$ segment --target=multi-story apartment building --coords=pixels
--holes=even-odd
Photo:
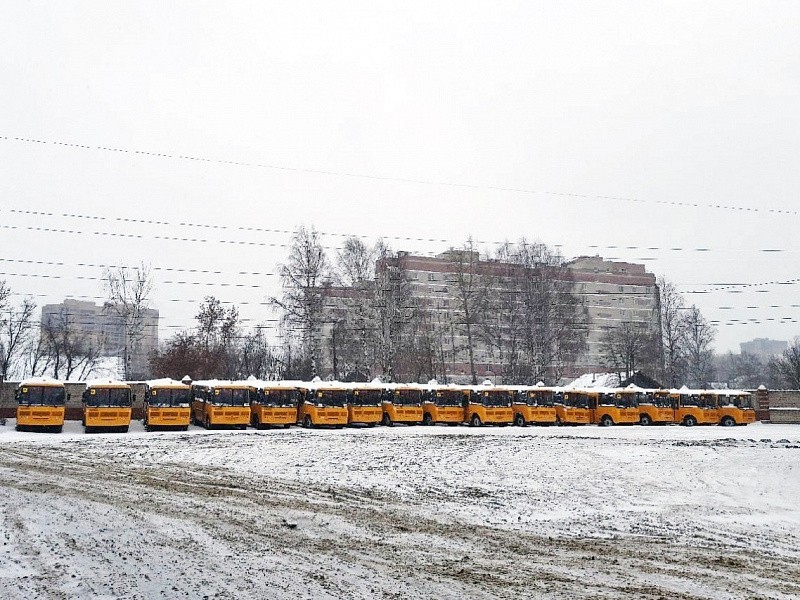
[[[142,378],[149,375],[149,360],[150,353],[158,348],[158,325],[159,313],[157,309],[147,309],[143,311],[141,336],[131,348],[126,347],[127,334],[124,322],[108,305],[96,305],[92,302],[67,299],[63,303],[43,305],[42,310],[41,323],[42,333],[48,328],[62,329],[68,326],[75,340],[82,340],[100,351],[101,355],[128,361],[128,374],[135,378]]]
[[[608,328],[618,325],[624,321],[630,321],[647,324],[655,330],[660,332],[659,293],[655,276],[647,271],[644,265],[632,263],[607,261],[598,256],[582,256],[566,263],[574,282],[574,293],[583,301],[588,313],[589,326],[587,340],[587,349],[575,365],[578,374],[596,371],[602,363],[602,339]]]
[[[748,354],[756,356],[762,360],[766,361],[773,357],[782,353],[788,348],[788,342],[784,340],[774,340],[766,338],[756,338],[750,341],[740,343],[740,350],[742,354]]]
[[[524,288],[521,281],[532,273],[518,265],[495,260],[481,260],[477,253],[450,250],[433,257],[417,256],[402,252],[377,264],[378,272],[387,270],[403,280],[408,306],[400,308],[422,311],[427,330],[435,336],[438,350],[434,359],[439,366],[438,370],[448,381],[466,383],[472,379],[472,364],[479,379],[488,378],[500,384],[507,374],[513,325],[508,321],[519,316],[522,300],[518,297]],[[557,298],[559,291],[570,291],[583,307],[575,311],[577,321],[566,326],[582,330],[586,348],[571,358],[562,370],[550,369],[550,373],[571,377],[602,369],[602,339],[607,329],[626,320],[642,322],[658,330],[658,291],[655,278],[643,265],[607,261],[597,257],[580,257],[553,271],[552,298]],[[342,356],[342,338],[353,333],[340,326],[346,322],[352,328],[352,316],[374,291],[371,282],[358,288],[328,288],[323,292],[324,306],[319,341],[321,349],[321,375],[333,373],[334,348]],[[502,304],[485,310],[482,324],[471,330],[472,344],[467,344],[467,328],[462,299],[465,270],[482,283],[469,301],[479,306],[484,299],[479,294],[490,296]],[[362,324],[363,328],[381,326],[375,322]],[[373,368],[370,376],[381,374]],[[555,318],[555,326],[565,326]],[[523,310],[531,310],[530,303]],[[369,364],[369,356],[363,362]]]

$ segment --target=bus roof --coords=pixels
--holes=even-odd
[[[190,384],[182,383],[184,382],[176,380],[169,378],[158,378],[160,379],[147,380],[142,382],[150,388],[169,388],[188,389],[191,387]]]
[[[221,380],[213,379],[211,380],[201,380],[193,381],[192,386],[208,387],[213,388],[225,388],[240,389],[252,387],[252,382],[248,381]]]
[[[86,388],[121,388],[130,389],[130,386],[126,382],[118,380],[108,379],[97,379],[86,381]]]
[[[28,379],[22,381],[18,384],[18,388],[25,386],[35,386],[58,387],[64,387],[64,383],[60,381],[46,376],[36,377]]]

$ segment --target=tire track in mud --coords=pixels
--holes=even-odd
[[[5,448],[0,460],[0,484],[25,494],[58,495],[114,508],[143,529],[151,519],[168,515],[181,521],[186,532],[199,531],[254,566],[248,576],[266,578],[257,589],[232,580],[229,590],[241,594],[263,592],[295,594],[303,590],[307,597],[359,597],[350,586],[357,580],[361,597],[575,597],[698,598],[713,595],[790,597],[799,593],[800,569],[783,556],[755,556],[719,545],[712,547],[684,547],[659,538],[620,536],[614,539],[557,538],[464,524],[451,519],[433,519],[415,515],[413,506],[398,503],[390,495],[332,485],[309,484],[266,477],[234,475],[221,467],[192,467],[168,463],[145,467],[117,462],[118,455],[98,455],[91,443],[50,448],[47,458],[20,445]],[[202,553],[208,544],[191,538],[179,542],[182,553]],[[262,573],[265,562],[254,559],[266,555],[273,572]],[[202,578],[198,587],[187,591],[203,592]],[[347,567],[336,572],[336,563]]]

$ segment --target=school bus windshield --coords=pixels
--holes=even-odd
[[[186,389],[155,388],[150,390],[147,400],[150,405],[156,407],[188,407],[191,401],[190,394],[190,390]]]
[[[617,407],[624,408],[634,408],[638,406],[638,399],[637,394],[633,393],[621,393],[613,395],[613,402]]]
[[[213,404],[225,406],[244,406],[249,405],[249,390],[240,388],[215,388],[211,400]]]
[[[131,406],[131,393],[129,389],[123,388],[89,388],[84,396],[86,405],[96,407],[127,407]]]
[[[314,394],[313,402],[319,405],[331,407],[344,407],[347,402],[347,390],[317,390]]]
[[[588,408],[588,398],[586,395],[577,393],[570,392],[564,394],[564,405],[568,407],[575,408]]]
[[[279,407],[296,406],[300,394],[298,390],[284,389],[277,390],[262,390],[259,396],[258,403],[267,406]]]
[[[554,406],[554,393],[551,391],[538,391],[536,392],[527,392],[526,397],[526,403],[531,406]]]
[[[510,392],[502,391],[484,391],[473,394],[472,401],[479,404],[490,407],[497,407],[508,406],[511,404],[512,396]]]
[[[64,405],[65,399],[65,393],[64,388],[53,386],[23,386],[18,392],[18,402],[20,405],[39,406],[60,406]]]
[[[437,406],[461,406],[462,402],[462,393],[457,390],[442,390],[434,392],[432,400]]]
[[[393,395],[391,397],[391,403],[399,405],[419,405],[422,401],[422,390],[412,389],[408,389],[404,390],[395,390]]]
[[[663,393],[661,394],[647,394],[641,401],[641,403],[646,404],[651,404],[656,407],[663,408],[668,408],[672,406],[672,402],[669,396]]]
[[[375,389],[365,390],[354,390],[350,399],[350,402],[355,405],[376,405],[380,403],[382,399],[382,390]]]

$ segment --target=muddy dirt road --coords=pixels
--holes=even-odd
[[[478,431],[398,428],[361,432],[239,432],[30,437],[0,440],[0,582],[4,598],[553,598],[723,598],[740,597],[791,598],[800,596],[800,552],[797,508],[788,499],[799,487],[798,472],[785,463],[800,457],[795,442],[707,436],[658,440],[630,433],[598,436],[561,430]]]

